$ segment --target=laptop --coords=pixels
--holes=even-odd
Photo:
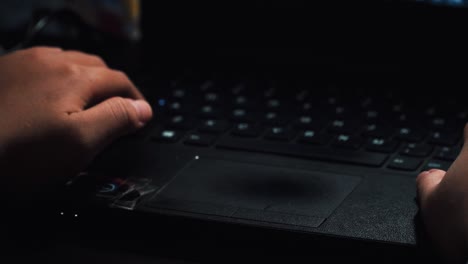
[[[434,260],[418,215],[415,178],[420,171],[433,168],[447,169],[457,156],[462,144],[462,132],[468,116],[466,105],[455,91],[464,82],[456,73],[463,70],[454,65],[454,54],[459,61],[466,55],[458,49],[447,50],[448,44],[430,43],[427,26],[414,32],[416,21],[430,25],[436,17],[443,26],[467,14],[463,6],[435,5],[427,2],[357,1],[311,4],[299,2],[224,6],[193,4],[183,11],[176,4],[142,2],[143,56],[138,67],[129,72],[153,107],[154,119],[145,129],[121,139],[105,150],[85,172],[88,176],[71,181],[68,187],[73,201],[67,200],[59,214],[78,230],[114,238],[120,247],[165,251],[169,254],[186,254],[195,259],[228,262],[233,259],[292,259],[299,257],[314,260],[321,257],[330,262],[355,259],[369,262]],[[368,26],[371,17],[376,28]]]

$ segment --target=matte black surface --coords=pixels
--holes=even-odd
[[[388,155],[377,153],[370,153],[336,149],[330,149],[296,144],[298,145],[269,142],[255,141],[251,141],[244,139],[238,139],[225,137],[218,142],[217,147],[226,148],[249,151],[254,151],[279,154],[299,157],[303,157],[323,160],[328,161],[333,161],[378,167],[387,159]]]
[[[318,227],[360,182],[360,177],[293,169],[282,167],[259,165],[224,160],[208,159],[203,158],[194,160],[177,175],[154,199],[151,203],[152,206],[161,208],[178,210],[197,213],[249,219],[267,222],[314,227]]]

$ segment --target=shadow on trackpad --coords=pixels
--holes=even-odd
[[[245,219],[266,222],[309,227],[318,227],[360,182],[360,177],[341,175],[271,166],[223,160],[208,159],[192,160],[185,168],[180,171],[170,183],[151,200],[149,205],[153,207],[187,212]]]

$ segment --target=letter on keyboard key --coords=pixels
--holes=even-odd
[[[203,146],[207,146],[211,145],[214,140],[215,140],[215,136],[211,135],[198,133],[197,132],[193,132],[188,134],[184,141],[185,144]]]
[[[400,170],[413,171],[417,169],[423,160],[415,158],[400,156],[395,156],[390,162],[388,166],[389,168],[394,169]]]
[[[431,160],[425,165],[423,170],[438,169],[442,170],[446,170],[451,166],[451,162],[443,161],[433,160]]]
[[[151,135],[151,139],[156,141],[169,142],[177,142],[182,136],[182,132],[175,130],[167,129],[163,129],[165,130],[159,130],[155,133]]]

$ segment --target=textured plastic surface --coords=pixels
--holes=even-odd
[[[203,159],[194,160],[179,173],[154,199],[150,204],[155,207],[203,214],[214,215],[276,223],[312,227],[318,227],[346,197],[360,181],[359,177],[309,171],[280,167],[259,165],[225,160]]]

